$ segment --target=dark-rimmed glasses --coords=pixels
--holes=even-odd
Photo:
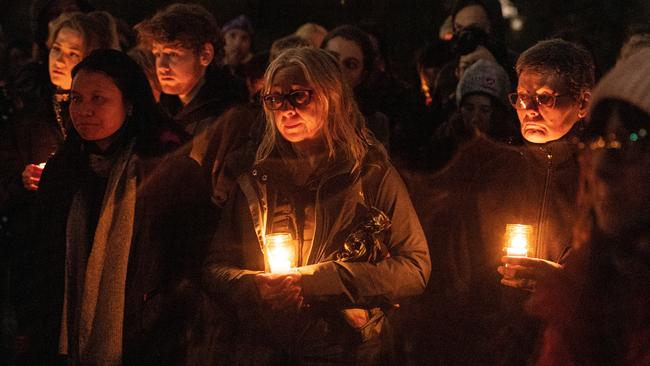
[[[262,100],[265,106],[270,110],[276,110],[281,109],[287,100],[294,108],[299,108],[308,105],[311,101],[313,90],[303,89],[305,90],[295,90],[285,94],[275,93],[269,94],[262,97]]]
[[[508,96],[509,101],[515,109],[525,109],[530,108],[533,104],[544,107],[549,108],[554,108],[557,98],[571,96],[567,94],[562,95],[544,94],[539,94],[531,95],[520,93],[510,93]]]

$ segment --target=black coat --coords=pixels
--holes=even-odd
[[[229,108],[237,104],[244,103],[248,100],[248,94],[245,86],[242,81],[227,73],[222,70],[209,70],[206,74],[205,79],[205,83],[201,88],[198,93],[187,105],[183,106],[177,96],[173,95],[162,94],[160,100],[160,104],[169,116],[178,124],[184,128],[187,133],[194,136],[205,130],[212,124]]]
[[[55,289],[42,286],[42,280],[50,275],[51,266],[40,268],[34,261],[35,248],[31,239],[33,233],[38,230],[33,221],[35,213],[36,192],[24,189],[21,174],[27,165],[46,162],[63,142],[63,132],[56,120],[50,93],[37,99],[37,101],[19,111],[1,133],[0,138],[0,214],[7,217],[8,221],[2,225],[5,232],[7,242],[2,244],[3,250],[7,250],[7,257],[10,261],[11,275],[11,300],[16,310],[18,325],[18,334],[30,336],[30,351],[55,354],[57,344],[47,337],[41,337],[44,324],[55,326],[53,319],[44,319],[39,304],[32,301],[34,293],[53,291]],[[67,117],[67,106],[63,104],[62,116]],[[69,119],[65,118],[64,124],[69,127]]]
[[[427,303],[421,324],[436,324],[436,332],[430,332],[430,325],[423,328],[431,339],[446,339],[446,350],[458,364],[481,364],[524,363],[533,355],[537,324],[524,314],[523,304],[530,293],[501,285],[497,268],[504,253],[504,236],[506,224],[527,224],[533,226],[534,233],[530,245],[529,256],[561,262],[570,250],[572,242],[572,228],[578,216],[577,194],[579,173],[576,146],[570,141],[579,131],[581,123],[577,123],[572,131],[559,140],[543,144],[527,144],[518,148],[494,143],[483,138],[476,139],[463,148],[451,165],[426,185],[421,182],[419,190],[411,193],[417,195],[418,211],[431,246],[433,266],[437,272],[433,274],[427,290]]]
[[[123,361],[125,365],[178,365],[186,363],[194,344],[199,343],[202,335],[202,297],[197,284],[201,259],[205,244],[212,236],[214,207],[210,202],[209,191],[198,164],[183,153],[168,158],[140,157],[134,229],[127,271],[123,336]],[[66,237],[66,224],[73,197],[89,179],[86,157],[62,154],[53,157],[46,167],[39,191],[39,225],[42,229],[37,239],[39,244],[37,260],[44,265],[49,262],[53,272],[47,282],[49,287],[60,289],[58,293],[50,291],[37,299],[44,304],[56,305],[50,308],[42,305],[42,310],[48,312],[51,319],[60,319],[63,290]],[[51,333],[50,337],[58,340],[58,333]]]

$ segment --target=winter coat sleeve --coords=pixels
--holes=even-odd
[[[374,199],[374,204],[391,218],[392,226],[386,243],[390,256],[377,263],[330,261],[297,268],[302,275],[303,294],[307,301],[339,301],[348,302],[352,305],[373,306],[385,303],[393,303],[404,297],[417,295],[423,292],[428,280],[431,268],[428,248],[425,237],[402,179],[393,167],[389,163],[387,169],[383,170],[383,175],[378,181],[377,195]]]
[[[260,299],[255,285],[253,281],[253,275],[263,272],[264,264],[257,238],[253,230],[253,225],[243,193],[238,189],[236,189],[222,210],[222,215],[217,230],[210,246],[203,267],[203,285],[212,298],[233,305],[259,303]]]

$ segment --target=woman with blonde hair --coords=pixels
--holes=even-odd
[[[30,351],[36,354],[55,354],[55,346],[60,320],[61,299],[63,291],[63,248],[35,248],[31,237],[37,232],[33,224],[36,196],[45,162],[63,143],[71,128],[68,110],[72,68],[96,48],[116,48],[118,44],[114,18],[106,12],[64,13],[50,23],[50,31],[47,44],[49,48],[49,78],[32,80],[33,85],[38,85],[39,97],[26,98],[22,107],[0,138],[0,210],[10,213],[10,229],[14,235],[14,250],[11,260],[13,298],[19,323],[18,335],[28,340]],[[41,360],[46,365],[54,362]],[[33,360],[27,363],[41,362]]]
[[[254,166],[238,178],[238,188],[223,211],[222,219],[204,266],[204,283],[209,293],[221,302],[226,310],[236,314],[237,324],[230,344],[233,348],[231,363],[239,364],[317,364],[321,362],[336,364],[380,364],[388,357],[388,326],[386,314],[402,298],[419,294],[423,291],[429,276],[430,264],[426,242],[404,185],[382,148],[368,131],[336,59],[324,50],[304,47],[285,51],[267,68],[262,96],[267,122],[265,135],[257,151]],[[277,248],[285,248],[288,258],[278,259],[274,254]]]

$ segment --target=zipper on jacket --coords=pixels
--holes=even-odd
[[[537,243],[535,251],[535,258],[541,258],[542,249],[545,248],[545,244],[543,241],[546,228],[544,224],[544,216],[545,218],[548,202],[549,190],[552,172],[553,164],[553,156],[551,152],[546,151],[547,163],[546,175],[538,221],[537,239],[536,240]]]

